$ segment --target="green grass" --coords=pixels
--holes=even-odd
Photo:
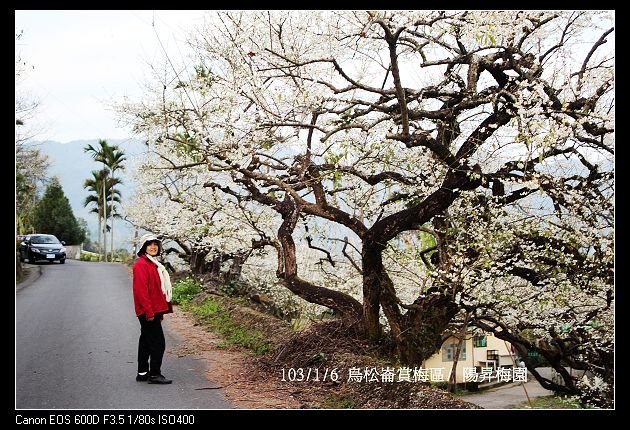
[[[208,297],[204,302],[198,304],[186,303],[183,309],[192,313],[198,319],[207,323],[212,331],[221,335],[225,345],[237,345],[249,350],[256,355],[261,355],[267,352],[271,349],[271,344],[260,331],[249,328],[232,320],[229,311],[220,303]]]
[[[550,396],[544,396],[532,399],[531,402],[531,409],[579,409],[583,407],[576,400],[554,395]],[[513,408],[520,409],[525,408],[529,409],[530,407],[529,402],[526,401],[521,404],[513,407]]]
[[[192,278],[186,278],[179,281],[174,285],[172,296],[173,303],[180,305],[181,309],[186,312],[190,312],[196,319],[203,322],[214,332],[219,334],[223,339],[223,344],[218,346],[237,345],[251,351],[256,355],[261,355],[267,352],[271,349],[271,344],[260,331],[249,328],[234,321],[230,316],[229,310],[224,307],[221,303],[211,298],[206,298],[203,302],[195,303],[190,301],[202,291],[201,285]]]

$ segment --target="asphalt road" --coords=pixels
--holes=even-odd
[[[489,389],[458,397],[461,399],[478,405],[485,409],[511,409],[518,405],[522,405],[530,399],[534,399],[538,397],[554,395],[553,391],[547,390],[542,387],[534,377],[530,375],[527,383],[514,383]]]
[[[16,287],[15,356],[15,409],[230,409],[235,408],[226,402],[220,390],[207,389],[217,385],[206,379],[203,361],[188,357],[182,358],[169,354],[169,347],[177,344],[179,339],[168,331],[168,325],[164,323],[167,347],[162,368],[163,374],[174,381],[171,385],[155,385],[135,381],[137,344],[140,328],[134,312],[130,278],[126,266],[115,263],[98,263],[67,260],[65,264],[26,264],[30,272],[29,279]]]

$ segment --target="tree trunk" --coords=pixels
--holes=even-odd
[[[453,363],[451,373],[449,377],[448,386],[448,390],[451,392],[455,392],[457,384],[456,373],[457,375],[457,367],[463,343],[466,341],[468,326],[469,314],[467,313],[464,320],[463,326],[459,332],[456,336],[459,340],[453,359]]]
[[[382,267],[382,258],[381,253],[372,249],[364,243],[362,254],[363,282],[363,317],[367,336],[372,341],[378,341],[382,335],[379,315],[380,307],[380,294],[381,288],[379,274],[379,268]]]
[[[103,216],[104,220],[103,233],[103,243],[104,261],[107,262],[107,241],[106,237],[107,219],[107,209],[106,204],[107,206],[106,193],[106,183],[107,177],[104,178],[103,191]]]
[[[208,253],[208,251],[197,250],[193,249],[190,254],[189,259],[190,268],[193,275],[200,275],[206,272],[206,266],[205,259]]]
[[[242,270],[243,267],[248,255],[240,253],[242,254],[237,254],[232,257],[232,263],[229,269],[224,278],[224,283],[230,284],[239,281],[241,276]]]
[[[415,300],[412,306],[405,315],[399,347],[399,355],[401,363],[412,365],[418,365],[431,356],[442,346],[442,335],[459,309],[450,299],[442,294],[433,293]]]
[[[300,210],[293,199],[287,194],[282,204],[281,213],[284,220],[278,231],[278,237],[281,247],[284,271],[276,275],[281,279],[289,290],[309,302],[321,305],[332,309],[349,324],[362,323],[362,306],[360,302],[348,295],[337,291],[315,285],[299,277],[297,271],[296,248],[292,236],[296,224],[299,217]]]
[[[206,263],[204,271],[206,273],[210,273],[213,278],[219,280],[223,281],[221,274],[221,268],[222,264],[225,260],[223,254],[218,254],[213,257],[210,261]]]
[[[136,227],[134,230],[133,249],[132,247],[133,253],[132,251],[132,256],[135,257],[138,251],[138,247],[137,249],[138,243],[138,230]]]
[[[394,285],[383,264],[382,257],[384,246],[377,240],[372,240],[368,238],[364,240],[362,253],[363,275],[363,316],[367,334],[373,342],[378,341],[382,333],[379,318],[379,309],[382,308],[390,328],[390,336],[395,348],[394,352],[402,363],[417,366],[432,355],[441,347],[442,339],[442,334],[457,311],[457,306],[444,294],[432,294],[416,299],[403,317],[400,310],[401,304],[397,297]]]
[[[102,217],[100,211],[98,214],[98,249],[99,261],[101,261],[102,255],[101,247],[102,245],[101,237],[102,235],[102,221],[101,223]]]
[[[451,371],[449,376],[448,385],[448,392],[456,392],[457,380],[456,376],[457,374],[457,367],[462,347],[463,344],[466,339],[463,337],[459,339],[455,352],[454,350],[453,363]]]
[[[111,200],[112,208],[112,223],[110,235],[110,252],[111,260],[113,263],[114,257],[114,215],[113,217],[114,209],[113,211],[114,200],[113,185],[112,188]],[[114,183],[114,173],[112,169],[112,183]]]

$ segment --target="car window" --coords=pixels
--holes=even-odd
[[[31,237],[31,243],[38,244],[56,244],[60,243],[58,239],[54,236],[35,236]]]

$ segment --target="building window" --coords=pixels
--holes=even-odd
[[[443,345],[442,350],[442,361],[444,362],[448,361],[452,361],[458,346],[458,342],[454,342],[452,343],[448,343]],[[463,342],[461,350],[459,356],[459,360],[466,360],[466,342]]]
[[[474,342],[474,346],[477,347],[487,347],[487,338],[484,334],[483,336],[474,336],[473,340]]]

